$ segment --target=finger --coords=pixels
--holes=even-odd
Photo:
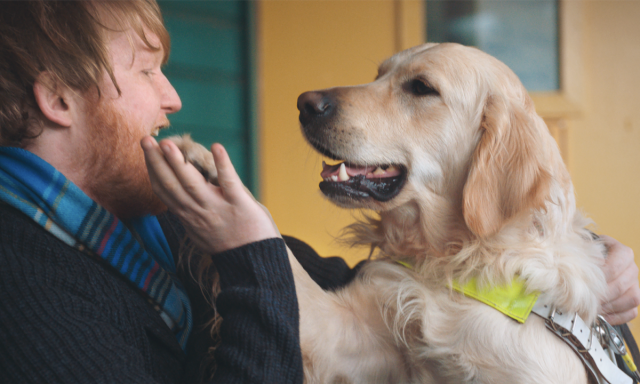
[[[606,321],[613,325],[620,325],[628,322],[636,318],[638,314],[637,308],[635,308],[622,313],[608,314],[603,315]]]
[[[164,202],[167,207],[175,212],[179,208],[193,202],[189,195],[185,192],[176,176],[165,157],[157,142],[151,137],[146,137],[141,140],[141,145],[143,149],[146,163],[152,187],[157,196]]]
[[[607,248],[607,257],[605,261],[605,265],[603,267],[603,272],[605,273],[606,281],[611,281],[615,279],[629,267],[633,264],[635,264],[632,250],[616,240],[606,235],[600,235],[600,238]]]
[[[189,196],[182,189],[178,180],[166,160],[162,151],[154,139],[149,138],[152,144],[147,144],[143,143],[143,147],[145,154],[145,160],[152,188],[154,192],[165,204],[171,210],[175,212],[179,208],[185,205],[185,199]]]
[[[215,204],[218,196],[215,192],[216,188],[205,180],[201,173],[190,163],[186,162],[182,153],[175,143],[170,140],[164,140],[160,141],[160,146],[168,163],[172,169],[177,179],[186,193],[201,207],[207,208],[213,203]]]
[[[238,200],[250,196],[244,191],[244,187],[242,182],[237,174],[225,148],[221,144],[217,143],[212,145],[211,149],[218,173],[218,181],[223,193],[224,197],[231,203],[237,202]]]
[[[638,289],[637,267],[635,265],[627,269],[614,280],[607,282],[607,300],[612,302],[621,297],[628,292],[633,292]]]
[[[602,306],[602,312],[607,313],[611,313],[624,312],[637,307],[640,305],[640,288],[634,287],[625,292],[622,296],[616,298],[611,301],[603,303]]]

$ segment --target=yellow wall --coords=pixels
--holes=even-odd
[[[578,206],[583,208],[597,224],[600,233],[609,234],[636,251],[636,263],[640,263],[640,22],[640,1],[586,1],[583,6],[582,25],[583,93],[579,102],[581,117],[572,122],[571,143],[571,171],[577,196]],[[640,335],[640,321],[636,320],[631,324],[635,335]]]
[[[340,229],[352,220],[349,212],[338,208],[323,199],[318,189],[322,159],[305,142],[300,131],[296,102],[298,95],[306,91],[341,85],[349,85],[372,81],[382,60],[394,53],[396,44],[394,3],[390,1],[263,1],[258,8],[258,38],[260,50],[261,165],[261,199],[271,212],[282,233],[295,236],[309,243],[323,256],[337,255],[346,256],[352,263],[364,254],[342,249],[333,241]]]
[[[321,158],[303,141],[297,120],[296,97],[306,90],[368,82],[375,76],[377,64],[400,48],[418,42],[415,37],[421,28],[414,2],[368,1],[266,1],[260,3],[258,16],[259,24],[260,66],[262,199],[272,213],[282,232],[296,236],[308,242],[323,255],[346,255],[352,263],[365,254],[342,249],[332,239],[351,219],[350,214],[324,201],[318,190]],[[566,158],[570,166],[580,206],[597,222],[600,232],[611,235],[640,252],[640,101],[640,1],[565,1],[562,16],[562,73],[565,96],[574,107],[565,108],[569,113]],[[547,100],[551,111],[557,106],[553,98]],[[640,335],[640,321],[634,331]]]
[[[584,72],[584,94],[581,118],[575,122],[572,134],[572,174],[577,194],[579,206],[583,206],[596,222],[602,232],[610,234],[640,252],[640,22],[640,2],[594,2],[585,2],[584,25],[585,29]]]

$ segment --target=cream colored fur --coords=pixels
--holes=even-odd
[[[377,213],[347,229],[351,243],[373,245],[378,251],[353,282],[337,292],[325,292],[312,280],[289,251],[300,309],[300,334],[306,383],[564,383],[587,383],[585,371],[577,356],[544,326],[543,321],[534,314],[522,325],[487,306],[452,291],[447,287],[453,278],[463,281],[473,275],[489,286],[508,282],[518,275],[526,280],[528,288],[550,296],[562,310],[575,311],[587,322],[594,320],[607,287],[601,268],[605,248],[583,228],[590,223],[576,210],[572,184],[555,143],[518,78],[501,62],[475,49],[453,44],[426,44],[396,54],[381,65],[376,81],[365,85],[329,89],[341,107],[339,116],[321,137],[306,137],[311,142],[317,141],[343,159],[356,164],[404,164],[409,177],[401,193],[386,203],[338,198],[333,201],[342,207],[373,210]],[[435,88],[438,94],[420,98],[410,93],[406,85],[417,78]],[[415,266],[410,270],[392,261],[400,259]]]
[[[320,290],[291,256],[300,304],[301,339],[307,383],[587,383],[585,371],[577,356],[544,326],[542,320],[533,314],[522,326],[492,308],[447,289],[450,280],[476,276],[487,285],[504,283],[519,275],[527,281],[528,289],[548,294],[561,309],[578,312],[588,323],[595,318],[607,286],[600,268],[605,250],[584,228],[590,223],[576,210],[572,184],[556,145],[518,78],[501,62],[475,49],[452,44],[428,44],[401,52],[382,63],[377,80],[364,85],[326,90],[335,96],[341,112],[323,138],[311,137],[342,159],[359,164],[404,164],[408,170],[408,182],[398,196],[385,203],[338,198],[334,201],[343,207],[374,209],[380,216],[348,228],[354,243],[375,245],[379,250],[374,260],[366,265],[352,284],[334,293]],[[438,91],[436,96],[418,97],[407,93],[406,84],[417,77]],[[412,271],[393,262],[395,258],[415,265]]]

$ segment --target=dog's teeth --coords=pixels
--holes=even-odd
[[[382,168],[378,167],[374,170],[373,175],[380,175],[385,173],[385,172]]]
[[[336,175],[332,175],[330,178],[331,180],[335,182],[338,181],[338,176]]]
[[[390,165],[386,170],[386,172],[394,172],[398,170],[392,165]]]
[[[343,162],[340,166],[339,173],[338,177],[340,181],[345,181],[349,180],[349,176],[346,171],[346,168],[344,163]]]

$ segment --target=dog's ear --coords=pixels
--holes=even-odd
[[[542,208],[549,196],[552,177],[546,166],[547,161],[544,157],[544,140],[536,119],[533,111],[527,112],[523,106],[517,106],[500,96],[491,96],[487,99],[481,125],[482,135],[474,152],[467,181],[463,193],[463,212],[466,223],[473,233],[480,237],[487,237],[499,231],[508,220],[519,214]]]

